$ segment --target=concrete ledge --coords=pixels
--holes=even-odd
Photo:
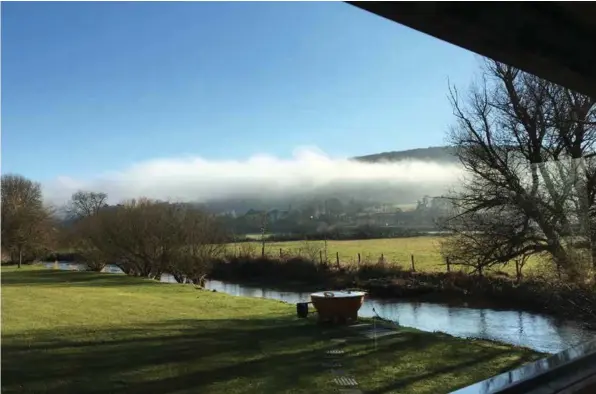
[[[596,340],[578,346],[532,363],[527,364],[517,369],[504,373],[453,392],[453,394],[491,394],[495,393],[504,394],[547,394],[596,393]]]

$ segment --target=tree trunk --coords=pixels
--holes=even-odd
[[[22,248],[19,248],[19,253],[18,268],[20,269],[22,265]]]

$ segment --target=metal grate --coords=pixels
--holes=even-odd
[[[339,377],[336,377],[334,380],[335,383],[341,386],[357,386],[358,384],[354,378],[343,376]]]

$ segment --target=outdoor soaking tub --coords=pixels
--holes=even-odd
[[[345,323],[352,322],[357,320],[358,311],[362,305],[366,293],[359,291],[322,291],[311,294],[311,301],[318,314],[319,320],[321,322]]]

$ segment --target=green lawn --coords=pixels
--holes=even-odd
[[[166,284],[118,275],[46,270],[38,267],[2,267],[2,392],[54,393],[331,393],[336,389],[330,372],[321,368],[324,350],[329,348],[331,337],[344,335],[344,330],[319,328],[312,320],[295,319],[295,307],[271,300],[244,298],[197,290],[193,286]],[[443,393],[515,367],[538,356],[531,351],[483,341],[470,341],[403,328],[398,335],[378,342],[376,350],[370,340],[348,341],[343,369],[356,378],[365,393]]]

